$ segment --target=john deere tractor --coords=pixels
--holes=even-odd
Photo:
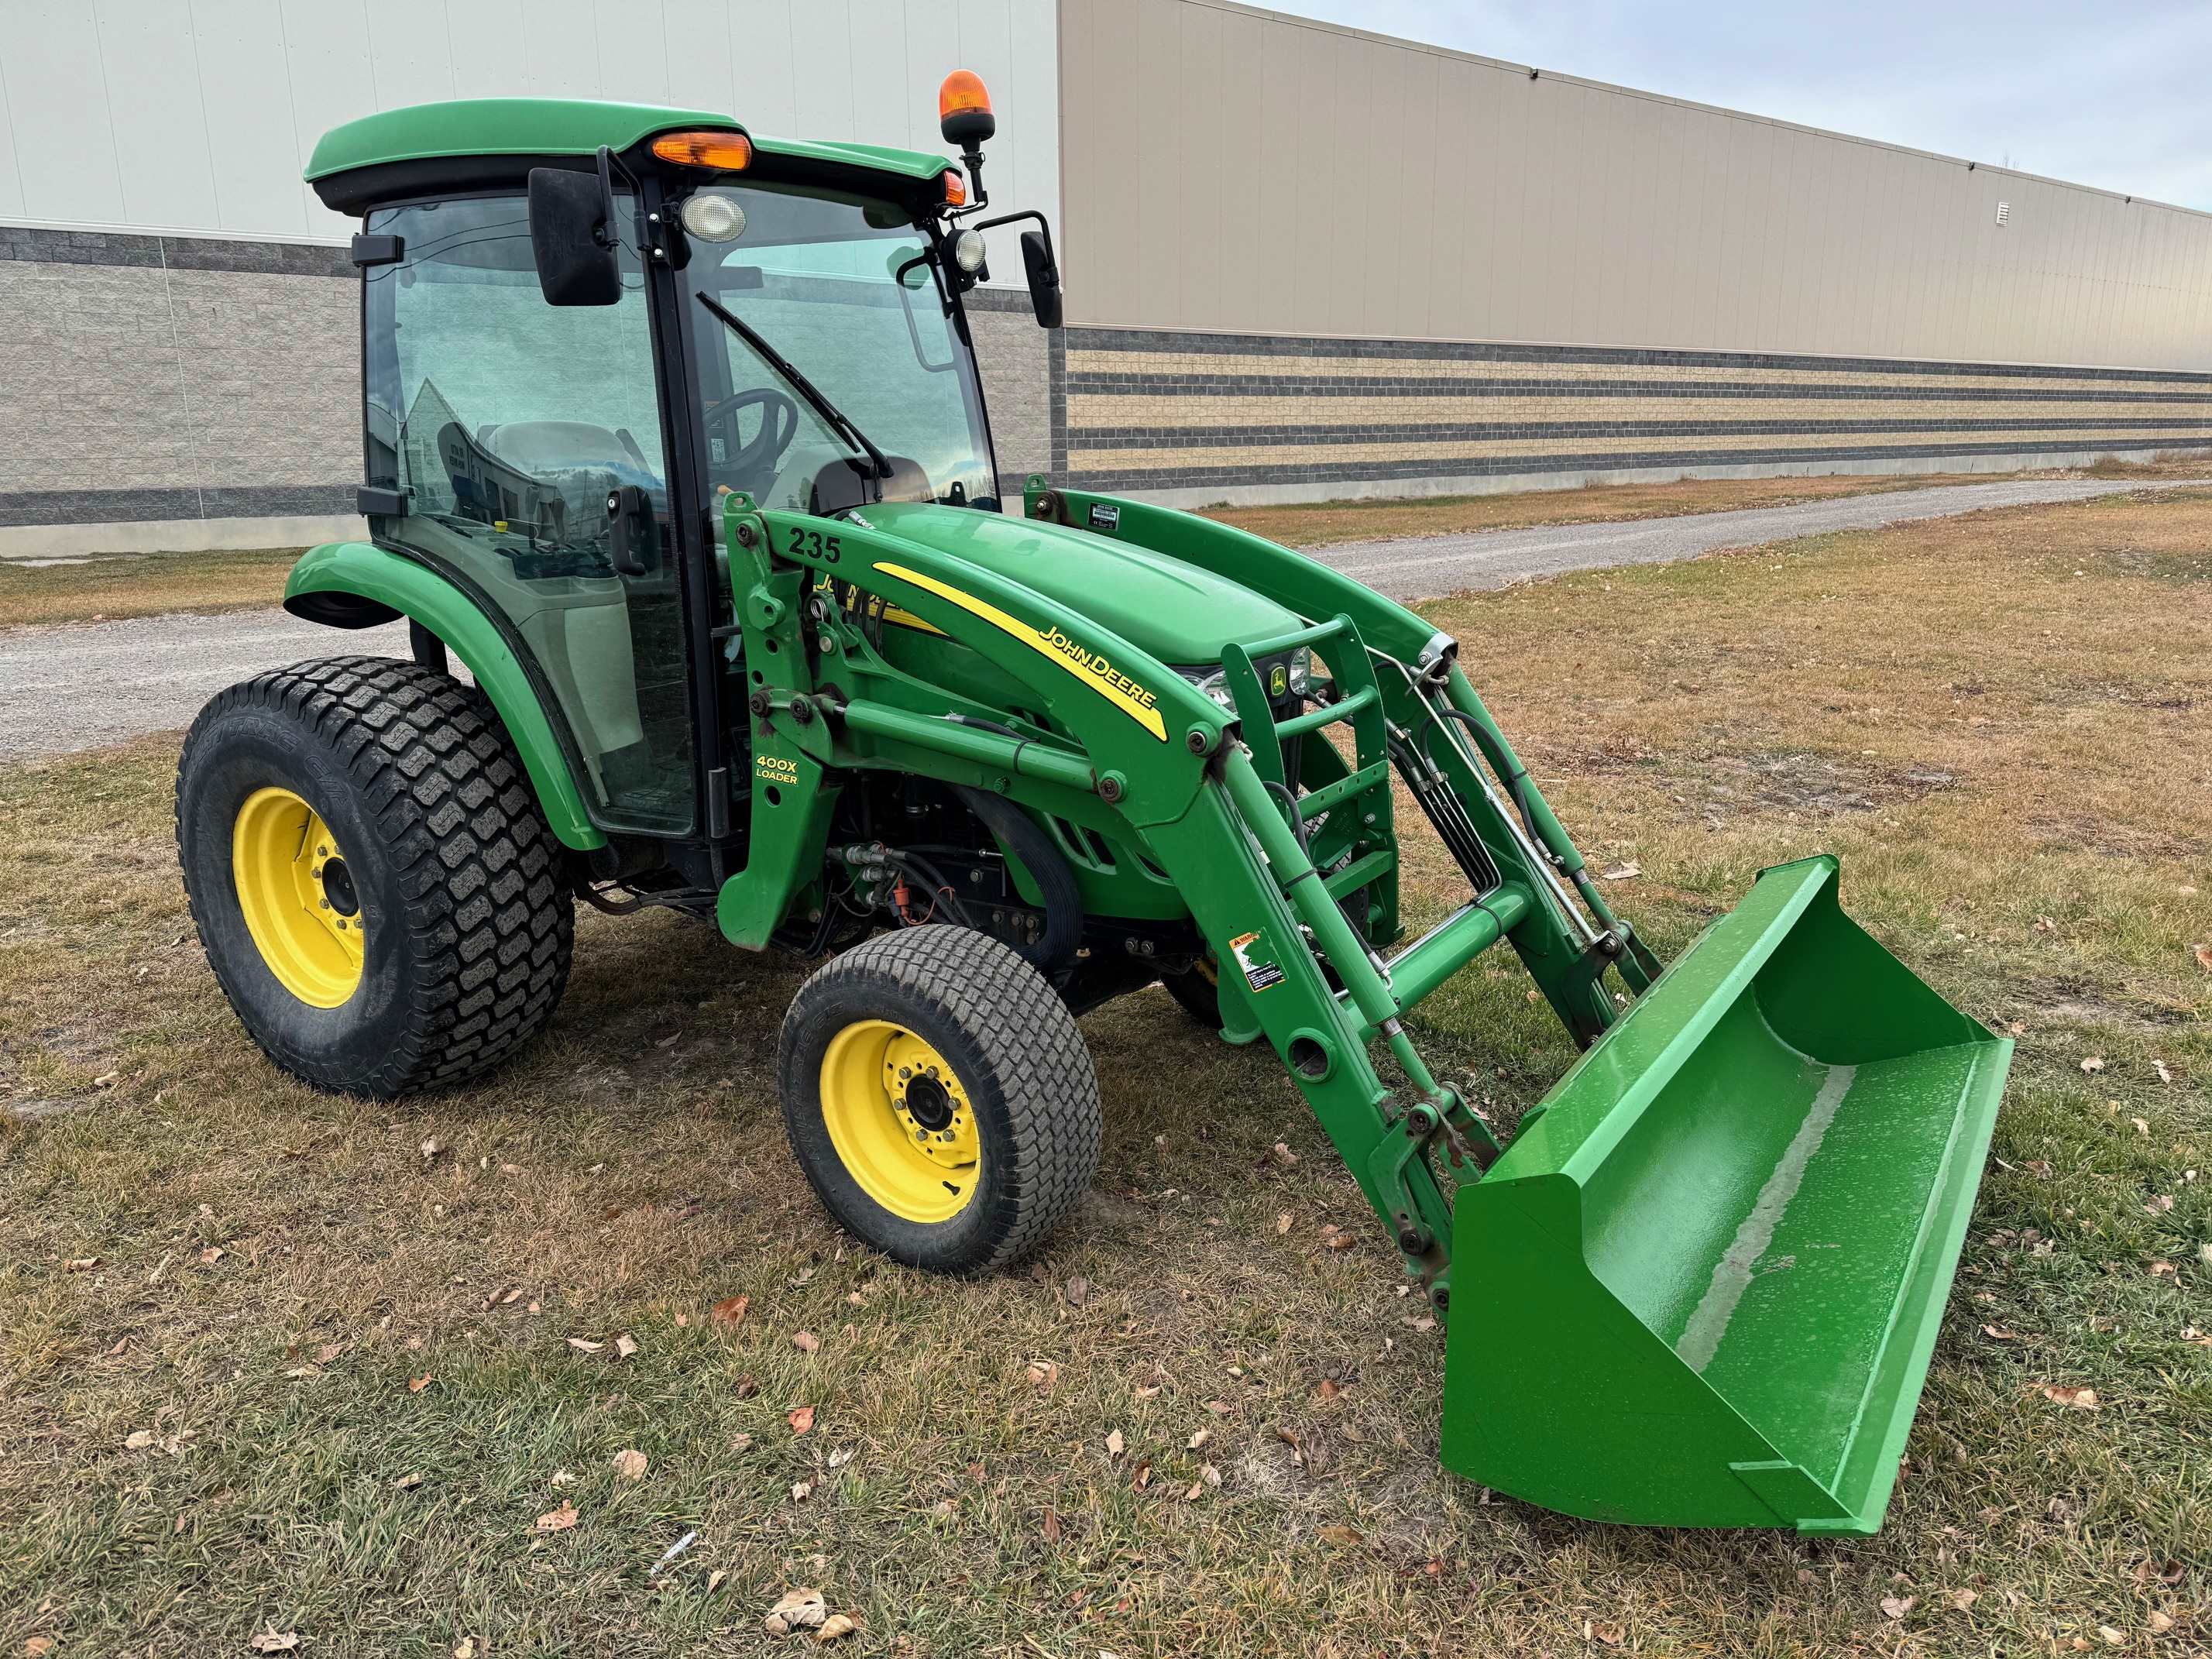
[[[918,1267],[971,1274],[1012,1262],[1072,1214],[1094,1172],[1103,1107],[1076,1015],[1154,983],[1226,1041],[1271,1048],[1371,1203],[1408,1283],[1448,1328],[1443,1460],[1507,1494],[1605,1521],[1867,1533],[1880,1524],[1935,1341],[2008,1063],[2010,1048],[1924,986],[1841,912],[1830,857],[1774,868],[1669,965],[1613,911],[1468,676],[1462,645],[1414,613],[1297,552],[1194,515],[1030,479],[1002,493],[967,309],[1000,227],[1020,253],[1037,323],[1059,325],[1060,289],[1050,228],[1033,212],[989,217],[981,148],[994,125],[981,82],[956,73],[940,99],[947,156],[763,137],[708,112],[559,100],[472,100],[379,112],[325,135],[307,175],[331,208],[359,217],[368,539],[313,548],[289,577],[287,609],[340,629],[408,623],[412,660],[342,655],[269,672],[218,695],[190,731],[178,775],[177,838],[199,935],[229,1003],[275,1064],[319,1087],[377,1097],[464,1083],[510,1056],[552,1018],[570,967],[574,905],[694,916],[734,946],[824,957],[783,1018],[776,1079],[793,1154],[831,1216],[871,1247]],[[1583,1054],[1507,1139],[1422,1058],[1403,1020],[1483,951],[1510,948]],[[1416,938],[1402,915],[1401,830],[1415,818],[1443,843],[1465,891]]]

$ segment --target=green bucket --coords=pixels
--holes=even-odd
[[[1825,855],[1766,871],[1741,906],[1712,926],[1576,1064],[1486,1175],[1458,1192],[1442,1453],[1445,1465],[1496,1490],[1559,1511],[1603,1521],[1674,1526],[1789,1526],[1807,1533],[1873,1533],[1887,1508],[1972,1206],[2013,1047],[1948,1004],[1841,912],[1836,895],[1837,861]]]

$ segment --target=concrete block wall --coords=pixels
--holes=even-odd
[[[0,556],[296,544],[363,533],[352,501],[362,477],[359,277],[343,248],[322,245],[0,228]],[[1051,467],[1052,337],[1036,326],[1024,292],[977,289],[971,318],[1005,488],[1012,495],[1027,472]]]
[[[2212,446],[2212,372],[1522,343],[1388,340],[1078,327],[1066,331],[1066,480],[1072,485],[1190,504],[1547,488],[1630,478],[1826,472],[1966,471],[2070,465]]]

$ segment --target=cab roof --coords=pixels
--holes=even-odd
[[[303,175],[330,207],[353,212],[402,187],[453,172],[451,163],[482,162],[485,172],[519,171],[528,162],[594,155],[603,145],[620,155],[667,131],[709,129],[744,133],[771,177],[854,169],[889,175],[901,185],[933,182],[953,164],[943,155],[878,146],[763,137],[728,115],[708,111],[633,103],[559,99],[499,98],[443,101],[382,111],[331,129],[318,141]]]

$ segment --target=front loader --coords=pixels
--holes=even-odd
[[[2010,1046],[1946,1004],[1842,913],[1832,858],[1778,866],[1669,964],[1613,911],[1466,673],[1460,646],[1416,614],[1293,550],[1194,515],[1030,480],[1002,496],[967,299],[1014,226],[1037,322],[1058,325],[1060,284],[1048,227],[1034,213],[982,218],[988,99],[962,73],[939,100],[945,135],[963,157],[768,138],[714,112],[550,100],[479,100],[381,112],[327,133],[307,175],[329,206],[362,217],[366,539],[313,549],[292,573],[287,609],[343,629],[407,622],[413,660],[343,656],[270,672],[216,697],[187,736],[178,780],[179,854],[200,934],[224,994],[273,1061],[318,1086],[378,1097],[462,1083],[503,1060],[551,1018],[569,967],[574,904],[694,916],[737,946],[825,957],[784,1018],[776,1079],[793,1157],[832,1216],[868,1244],[908,1264],[959,1274],[996,1269],[1040,1243],[1077,1206],[1097,1164],[1103,1106],[1075,1016],[1156,982],[1227,1041],[1271,1047],[1373,1206],[1407,1277],[1447,1329],[1443,1462],[1514,1497],[1601,1521],[1863,1534],[1879,1526],[1929,1363],[2008,1066]],[[1511,949],[1583,1053],[1504,1141],[1415,1048],[1404,1016],[1487,949]],[[1401,913],[1401,836],[1417,817],[1458,867],[1461,902],[1414,937]]]

